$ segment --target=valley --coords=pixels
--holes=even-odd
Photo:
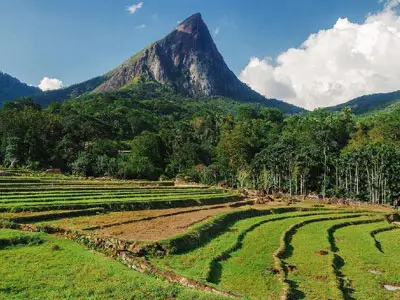
[[[0,299],[202,299],[285,300],[306,299],[385,300],[400,299],[400,268],[398,263],[400,223],[400,92],[372,94],[397,89],[396,45],[400,45],[398,1],[379,1],[385,7],[376,13],[368,13],[364,23],[356,24],[341,16],[333,27],[312,34],[300,46],[300,28],[296,24],[297,16],[282,16],[270,7],[282,3],[251,3],[252,10],[261,5],[259,12],[248,14],[249,3],[216,1],[206,14],[193,13],[194,4],[182,1],[172,9],[140,1],[124,8],[125,18],[113,10],[118,0],[110,2],[82,3],[66,2],[55,11],[58,4],[16,7],[12,1],[6,7],[0,3],[0,12],[12,9],[23,12],[16,22],[6,21],[8,12],[0,18],[7,26],[0,26],[0,37],[11,34],[0,50],[0,61],[11,70],[19,70],[27,81],[52,71],[54,75],[44,77],[36,88],[0,71]],[[237,24],[227,17],[225,8],[236,9],[243,4],[247,6],[237,11]],[[247,67],[238,72],[238,62],[250,51],[252,55]],[[267,47],[277,58],[258,58],[260,47]],[[310,24],[315,16],[326,21],[333,16],[308,13],[304,22]],[[24,22],[30,19],[20,35],[25,37],[23,45],[14,33]],[[289,14],[303,10],[303,1],[301,9],[283,10]],[[93,16],[78,18],[81,10]],[[345,95],[358,98],[343,103]],[[216,8],[225,2],[223,14]],[[32,59],[19,63],[19,56]],[[136,19],[139,11],[148,15]],[[45,22],[38,27],[38,15]],[[56,35],[46,38],[56,28]],[[8,62],[16,61],[15,69]]]

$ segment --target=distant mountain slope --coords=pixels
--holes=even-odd
[[[34,94],[41,92],[42,91],[38,88],[30,86],[7,74],[0,71],[0,106],[4,102],[8,100],[13,100],[17,98],[26,96]]]
[[[62,101],[68,98],[74,98],[85,93],[99,93],[131,89],[140,80],[155,82],[172,87],[177,93],[195,98],[200,98],[217,96],[230,98],[242,102],[251,102],[261,103],[266,106],[278,108],[287,113],[296,113],[304,110],[279,100],[265,98],[240,81],[228,67],[216,46],[207,27],[200,14],[196,14],[183,21],[177,28],[164,38],[152,44],[124,62],[121,66],[104,75],[64,89],[45,93],[34,98],[44,106],[53,101]]]
[[[106,80],[106,76],[100,76],[89,80],[82,83],[77,84],[61,89],[43,92],[39,94],[32,96],[33,100],[39,103],[44,107],[48,106],[52,102],[62,102],[68,99],[72,98],[76,98],[80,96],[91,92],[104,82]]]
[[[396,91],[389,93],[384,93],[368,95],[356,98],[348,102],[332,107],[330,107],[327,109],[336,111],[344,108],[345,107],[350,107],[355,114],[363,114],[372,112],[377,110],[381,110],[386,108],[395,103],[400,102],[400,91]]]

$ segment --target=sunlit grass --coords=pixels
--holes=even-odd
[[[0,299],[161,299],[224,299],[224,297],[198,292],[151,277],[136,272],[119,263],[94,252],[85,249],[71,241],[57,238],[43,234],[32,233],[23,235],[37,236],[45,241],[40,245],[11,247],[0,251]],[[8,230],[0,230],[0,239],[10,238],[21,233]]]
[[[399,262],[400,246],[400,230],[396,230],[380,233],[376,237],[381,244],[383,253],[376,247],[375,242],[369,233],[378,228],[382,228],[389,227],[386,221],[382,223],[362,225],[344,228],[337,231],[335,237],[342,241],[338,246],[339,249],[338,254],[344,259],[344,264],[341,271],[346,277],[353,292],[351,296],[356,299],[388,299],[400,299],[400,291],[387,291],[381,285],[381,283],[388,283],[400,285],[400,266]]]

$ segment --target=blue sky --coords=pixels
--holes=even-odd
[[[375,0],[304,0],[300,1],[288,0],[273,1],[263,0],[243,1],[221,0],[143,0],[143,6],[131,15],[125,8],[139,2],[124,0],[0,0],[0,70],[9,73],[30,84],[38,84],[43,77],[58,78],[68,85],[102,74],[115,67],[151,42],[161,38],[176,26],[176,22],[184,19],[193,13],[201,12],[212,33],[219,27],[219,34],[215,36],[215,42],[231,68],[237,75],[245,67],[252,56],[263,57],[275,57],[280,53],[291,47],[297,47],[311,34],[321,29],[333,27],[338,17],[347,17],[354,22],[361,22],[369,12],[374,12],[383,7]],[[138,29],[143,23],[147,27]]]

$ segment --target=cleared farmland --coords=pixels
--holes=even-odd
[[[247,218],[228,226],[213,238],[203,243],[195,244],[192,249],[176,250],[171,254],[161,258],[153,257],[151,262],[163,269],[172,270],[184,276],[207,283],[217,288],[255,299],[278,299],[282,297],[288,299],[399,299],[400,294],[398,290],[388,291],[384,286],[399,287],[400,280],[395,252],[399,250],[399,242],[394,242],[400,232],[397,227],[388,224],[385,215],[371,211],[325,210],[309,212],[283,212],[279,214]],[[389,229],[377,233],[377,238],[391,236],[392,240],[386,237],[387,255],[378,250],[370,232],[383,227]],[[336,237],[340,232],[348,232],[349,238]],[[370,278],[363,283],[363,278]],[[339,244],[339,250],[334,244]],[[353,267],[352,261],[357,262]],[[343,251],[343,258],[339,256]]]
[[[0,229],[0,299],[84,298],[103,299],[219,299],[238,298],[253,299],[400,299],[400,270],[398,263],[400,227],[387,221],[399,218],[387,208],[381,207],[328,205],[312,202],[293,203],[293,201],[255,205],[235,192],[207,186],[175,186],[170,182],[150,182],[91,180],[60,176],[39,176],[24,172],[23,176],[0,178],[0,226],[20,229],[16,230]],[[27,273],[33,274],[30,281],[24,280]],[[41,230],[48,233],[26,233]],[[85,248],[97,250],[94,254]],[[140,274],[130,268],[146,273]],[[118,260],[111,260],[103,254]]]
[[[100,208],[106,208],[110,210],[115,210],[153,208],[191,206],[198,204],[207,204],[222,203],[237,198],[239,194],[232,192],[227,192],[221,189],[205,187],[174,187],[171,182],[142,182],[87,180],[78,180],[74,178],[61,180],[55,177],[25,178],[14,177],[10,178],[0,178],[0,212],[37,211]]]

